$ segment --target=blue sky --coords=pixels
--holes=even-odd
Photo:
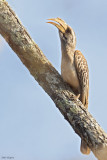
[[[0,109],[0,158],[9,156],[14,157],[15,160],[65,160],[96,160],[92,153],[88,156],[85,156],[80,153],[80,139],[60,113],[50,98],[43,90],[34,79],[29,72],[21,62],[20,60],[7,44],[1,36],[0,39],[1,42],[0,47],[0,104],[1,102]],[[106,41],[107,33],[107,0],[92,0],[88,1],[84,0],[46,0],[45,1],[41,0],[38,1],[34,0],[27,1],[23,0],[8,0],[8,2],[18,16],[25,27],[33,39],[38,45],[49,60],[60,73],[61,53],[59,36],[56,28],[46,23],[46,19],[51,18],[59,17],[65,20],[75,31],[77,39],[77,45],[76,49],[79,49],[85,56],[88,62],[90,75],[89,110],[106,132],[107,128],[106,122],[107,120],[107,105],[105,102],[107,98],[107,60],[107,39]]]

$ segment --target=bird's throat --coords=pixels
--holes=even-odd
[[[62,48],[61,46],[62,54],[62,58],[68,61],[69,63],[69,61],[73,61],[74,59],[74,55],[75,49],[71,48]]]

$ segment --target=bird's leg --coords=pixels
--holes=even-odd
[[[73,88],[72,89],[75,95],[75,98],[76,100],[80,98],[80,88],[77,89]]]
[[[80,94],[78,94],[74,97],[77,99],[81,98],[80,97]]]
[[[78,99],[80,98],[80,90],[78,89],[76,89],[72,87],[73,88],[71,88],[74,93],[74,94],[73,98],[77,100]]]

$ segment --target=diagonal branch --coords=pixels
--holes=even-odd
[[[22,25],[20,21],[16,16],[5,0],[0,0],[0,33],[4,38],[17,55],[25,66],[27,67],[33,77],[37,80],[39,84],[46,92],[51,98],[54,102],[56,106],[60,111],[73,128],[76,133],[86,142],[91,149],[95,156],[100,160],[107,160],[107,135],[92,116],[84,107],[80,101],[76,99],[71,89],[68,85],[64,83],[60,75],[59,74],[52,65],[47,59],[39,48],[31,38],[30,36]]]

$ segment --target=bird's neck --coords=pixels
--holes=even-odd
[[[64,47],[61,46],[62,54],[62,59],[66,59],[67,61],[71,60],[70,61],[72,60],[73,62],[75,49],[76,48]]]

